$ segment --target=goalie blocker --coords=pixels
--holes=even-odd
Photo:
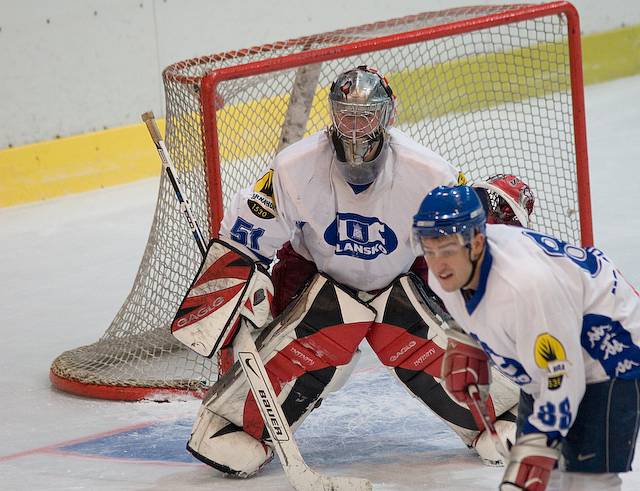
[[[173,336],[200,355],[211,357],[221,348],[230,344],[239,326],[241,316],[257,328],[261,328],[271,320],[271,305],[273,297],[273,286],[267,270],[246,253],[224,241],[219,239],[213,239],[208,245],[207,252],[195,279],[182,302],[171,326]]]
[[[366,338],[380,359],[415,397],[423,402],[452,428],[467,445],[475,447],[484,462],[493,465],[501,463],[501,457],[495,450],[489,436],[479,431],[471,413],[465,404],[458,403],[441,384],[439,372],[446,341],[441,321],[427,307],[412,275],[403,275],[375,297],[366,302],[322,274],[317,274],[294,302],[260,334],[256,343],[287,420],[294,431],[308,414],[329,394],[343,385],[355,366],[359,344]],[[251,476],[270,460],[273,454],[265,427],[247,383],[236,363],[210,390],[199,411],[187,448],[198,459],[226,473],[242,477]],[[490,413],[502,437],[513,440],[515,432],[515,418],[512,411],[518,400],[518,390],[500,375],[496,375],[488,403]]]

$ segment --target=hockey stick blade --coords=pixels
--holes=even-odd
[[[296,475],[288,478],[295,490],[302,491],[372,491],[372,486],[371,482],[365,479],[339,476],[329,476],[321,474],[311,469],[305,464],[304,468],[296,470]]]
[[[470,403],[472,404],[480,416],[486,431],[489,433],[496,449],[505,459],[509,457],[509,451],[498,434],[494,425],[488,415],[486,408],[481,399],[479,390],[476,385],[469,385],[467,389]]]
[[[305,463],[293,436],[291,429],[279,403],[271,382],[255,345],[243,321],[233,343],[238,351],[238,359],[245,375],[274,447],[288,480],[294,489],[298,491],[367,491],[372,490],[372,485],[367,479],[335,476],[327,476],[314,471]]]

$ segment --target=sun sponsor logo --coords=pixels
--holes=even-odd
[[[258,180],[254,186],[253,192],[247,203],[253,214],[260,218],[268,220],[273,218],[277,215],[275,199],[273,188],[273,177],[274,171],[271,169]]]
[[[548,389],[555,390],[561,386],[563,379],[567,372],[568,365],[565,348],[559,340],[548,333],[543,333],[536,338],[534,349],[534,358],[536,363],[539,367],[547,370],[548,385]]]

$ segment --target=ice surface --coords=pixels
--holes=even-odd
[[[153,214],[158,182],[154,179],[0,211],[0,318],[2,322],[3,353],[0,359],[0,378],[4,397],[1,405],[0,462],[0,489],[45,489],[152,490],[156,489],[277,490],[289,489],[282,471],[275,461],[256,478],[246,481],[226,479],[212,469],[193,460],[183,448],[200,401],[182,400],[164,404],[150,402],[126,403],[82,399],[51,389],[47,376],[50,363],[61,351],[95,341],[108,325],[127,294],[140,260]],[[296,435],[308,464],[322,472],[371,478],[375,490],[496,490],[502,470],[484,467],[448,428],[408,395],[378,363],[367,347],[350,382],[307,419]],[[596,243],[615,260],[627,278],[637,286],[640,282],[640,218],[636,192],[640,174],[640,76],[589,87],[586,92],[592,203]],[[640,470],[625,475],[623,490],[640,490]]]

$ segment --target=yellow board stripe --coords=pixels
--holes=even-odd
[[[161,167],[160,160],[154,145],[149,136],[145,125],[141,124],[116,128],[7,149],[0,151],[0,207],[41,200],[72,193],[96,189],[158,175]],[[164,120],[158,120],[159,126],[164,132]]]
[[[606,32],[584,36],[582,40],[584,79],[586,85],[637,75],[640,71],[640,24]]]
[[[0,150],[0,208],[123,183],[159,175],[161,167],[158,156],[143,124],[138,124]],[[536,65],[515,71],[510,60],[519,56],[520,51],[480,56],[443,65],[392,74],[390,80],[403,107],[404,122],[416,121],[426,117],[437,117],[447,112],[490,107],[508,101],[486,96],[500,92],[486,89],[496,84],[505,84],[514,78],[530,77],[537,82],[528,86],[526,92],[508,99],[515,100],[564,89],[569,82],[553,72],[549,59],[558,56],[568,56],[564,45],[546,44],[534,47]],[[584,77],[586,85],[640,74],[640,24],[602,33],[584,36],[582,40]],[[219,112],[219,126],[233,125],[234,145],[227,150],[237,155],[254,155],[276,146],[279,135],[264,135],[254,130],[255,121],[274,119],[281,125],[289,96],[279,96],[252,102],[251,110],[231,106]],[[316,92],[310,116],[310,128],[319,129],[328,122],[326,103],[327,87]],[[459,94],[446,103],[430,106],[429,101],[435,99],[430,87],[438,87],[442,93]],[[416,80],[430,80],[424,94],[415,91]],[[480,66],[493,75],[488,79],[481,77]],[[250,116],[251,121],[237,120],[240,113]],[[411,97],[404,87],[412,86]],[[164,120],[158,121],[164,132]],[[229,158],[231,154],[223,154],[221,158]]]

